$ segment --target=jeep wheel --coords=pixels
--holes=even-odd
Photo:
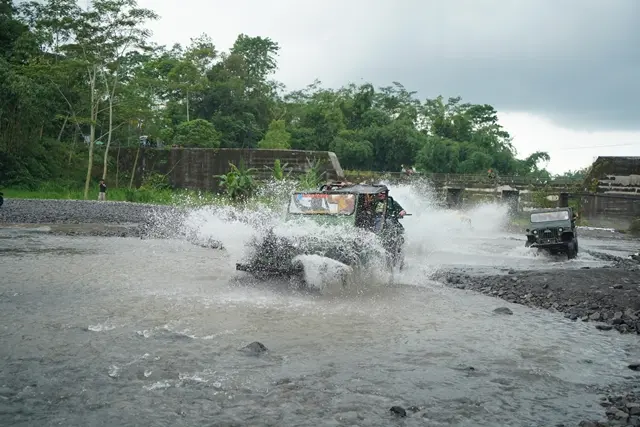
[[[577,254],[577,245],[575,241],[576,240],[572,240],[568,243],[567,248],[567,258],[570,260],[576,258]]]

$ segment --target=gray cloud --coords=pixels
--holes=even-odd
[[[161,15],[162,21],[151,24],[156,41],[170,45],[177,41],[185,43],[202,32],[209,33],[220,50],[227,50],[239,33],[270,37],[281,45],[278,77],[291,89],[301,88],[318,78],[326,85],[337,87],[347,83],[369,81],[381,87],[398,80],[409,90],[415,90],[421,98],[460,95],[465,101],[492,104],[500,111],[528,112],[544,116],[563,126],[581,130],[640,130],[640,0],[238,0],[231,2],[224,0],[138,0],[140,6],[152,8]]]
[[[560,125],[583,130],[640,129],[640,2],[635,0],[587,1],[537,1],[521,0],[513,1],[451,0],[447,2],[404,2],[403,6],[389,11],[387,26],[378,28],[386,37],[378,36],[368,60],[351,68],[351,73],[382,83],[396,80],[425,97],[461,95],[466,101],[491,103],[500,110],[525,111],[546,116]]]

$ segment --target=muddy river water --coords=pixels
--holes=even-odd
[[[432,229],[411,239],[406,271],[391,285],[380,285],[358,292],[343,291],[321,295],[299,293],[275,281],[260,283],[234,271],[235,252],[205,249],[180,240],[51,236],[41,232],[3,229],[0,238],[0,425],[25,426],[153,425],[180,426],[204,425],[219,426],[366,426],[533,426],[576,425],[580,420],[602,418],[595,387],[623,381],[627,357],[640,351],[636,336],[596,332],[592,325],[572,322],[555,313],[527,308],[466,291],[448,288],[426,277],[437,268],[473,267],[482,269],[525,268],[552,264],[564,269],[602,264],[587,253],[570,262],[535,257],[523,250],[520,237],[493,231],[492,221],[477,221],[473,230]],[[257,340],[270,350],[258,356],[239,350]],[[397,418],[388,410],[392,406],[415,407],[406,418]],[[495,315],[492,310],[505,305],[513,310],[513,316]],[[214,220],[207,226],[212,234],[223,232]],[[583,240],[582,247],[603,245],[602,241]],[[443,243],[429,246],[427,235]]]

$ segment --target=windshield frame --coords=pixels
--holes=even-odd
[[[568,210],[562,210],[558,211],[549,211],[535,212],[530,214],[530,221],[532,224],[536,224],[550,222],[567,221],[571,221],[571,216]],[[558,216],[563,215],[562,219],[558,217],[554,218],[547,218],[550,216]]]
[[[287,215],[312,216],[348,217],[355,215],[358,198],[356,193],[336,192],[295,192],[290,195],[287,207]],[[293,206],[297,207],[294,199],[298,196],[313,198],[317,198],[323,200],[327,200],[333,197],[345,199],[352,199],[353,201],[352,206],[349,213],[339,211],[333,212],[327,210],[321,211],[316,210],[307,212],[296,211],[292,211],[291,208]],[[339,203],[331,203],[336,205]]]

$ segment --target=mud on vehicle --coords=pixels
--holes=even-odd
[[[527,241],[524,246],[547,251],[552,254],[565,253],[568,259],[574,259],[578,253],[578,240],[577,229],[575,225],[576,216],[570,207],[564,208],[541,209],[530,212],[530,226],[526,229],[527,235]]]
[[[248,262],[236,264],[236,270],[248,272],[258,276],[272,275],[281,276],[303,275],[304,269],[302,263],[295,258],[301,255],[317,255],[334,260],[351,267],[366,265],[369,260],[381,260],[381,253],[373,253],[371,246],[366,244],[367,239],[374,238],[384,249],[382,256],[386,268],[390,270],[396,267],[402,268],[404,261],[404,228],[398,220],[405,214],[403,208],[389,196],[389,189],[384,185],[364,185],[338,182],[322,185],[318,191],[295,192],[291,193],[285,221],[294,222],[303,219],[313,220],[316,224],[331,226],[345,226],[357,230],[360,237],[346,236],[334,236],[330,239],[317,236],[291,237],[276,236],[272,228],[254,241],[255,253]]]

